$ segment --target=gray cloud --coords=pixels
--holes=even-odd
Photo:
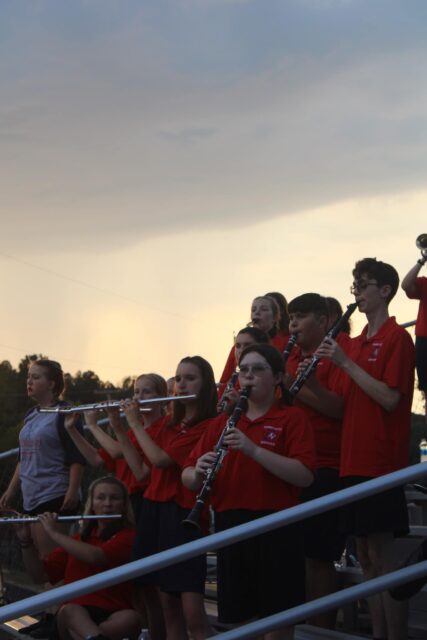
[[[2,6],[0,66],[3,99],[0,110],[1,214],[8,227],[8,246],[24,247],[38,236],[47,238],[44,249],[65,239],[70,247],[91,245],[94,236],[105,246],[192,228],[238,226],[342,199],[424,187],[427,166],[426,113],[427,100],[425,31],[427,3],[385,0],[352,2],[348,0],[223,2],[72,2],[45,1]]]

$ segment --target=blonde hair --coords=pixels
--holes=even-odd
[[[122,493],[123,503],[122,523],[123,527],[127,527],[131,528],[135,526],[135,522],[133,510],[130,501],[128,491],[125,484],[113,476],[105,476],[95,480],[89,485],[88,494],[84,510],[84,515],[94,515],[93,504],[94,492],[96,487],[101,484],[106,484],[113,485],[119,488]]]

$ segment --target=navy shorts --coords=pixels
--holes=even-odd
[[[405,496],[403,487],[397,487],[343,506],[341,510],[340,521],[340,528],[343,532],[359,537],[363,537],[373,533],[392,533],[396,536],[403,536],[409,534],[409,522]],[[359,484],[372,478],[356,476],[348,476],[341,479],[341,488],[348,488]]]
[[[423,391],[427,391],[427,337],[417,336],[415,341],[416,355],[416,366],[418,381],[418,385],[419,389]]]
[[[181,507],[173,502],[156,502],[144,498],[140,515],[137,526],[136,536],[132,556],[133,560],[141,559],[159,552],[195,540],[201,536],[181,524],[186,517],[190,510]],[[138,577],[135,582],[140,585],[156,585],[164,592],[180,594],[186,592],[192,592],[204,594],[206,574],[206,554],[190,559]]]
[[[268,532],[219,549],[217,553],[218,609],[218,621],[225,623],[238,623],[254,618],[262,618],[305,602],[305,573],[303,549],[299,523]],[[223,512],[215,513],[215,531],[221,531],[250,521],[272,513],[265,511],[231,510]]]
[[[302,523],[305,557],[313,559],[329,561],[339,560],[345,548],[346,536],[339,528],[340,509],[333,509],[316,516],[306,519]],[[311,486],[303,490],[301,497],[303,503],[332,493],[341,489],[339,470],[331,468],[316,469],[314,481]]]
[[[60,510],[65,498],[65,495],[59,497],[40,504],[32,510],[28,511],[24,511],[24,513],[31,516],[35,516],[46,512],[53,513],[57,513],[63,515],[75,515],[81,512],[81,506],[79,503],[75,508],[66,510]]]
[[[143,497],[144,496],[143,491],[138,491],[134,493],[133,493],[129,496],[132,508],[134,515],[135,523],[137,523],[139,519],[140,515],[142,509]]]

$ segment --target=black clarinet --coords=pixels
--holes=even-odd
[[[284,367],[286,368],[286,365],[289,357],[297,341],[297,334],[292,334],[289,339],[287,344],[284,350],[282,355],[284,363]]]
[[[305,369],[300,373],[292,384],[289,389],[289,393],[293,396],[297,394],[310,375],[315,371],[321,358],[314,354],[311,358],[309,363]],[[359,304],[355,302],[348,305],[346,311],[343,315],[328,332],[324,338],[335,338],[341,330],[342,327],[347,321]]]
[[[195,503],[187,518],[183,520],[182,524],[196,529],[200,531],[200,520],[201,514],[207,500],[217,474],[228,451],[228,449],[224,442],[225,437],[230,430],[236,427],[242,414],[247,408],[248,397],[250,392],[250,387],[247,387],[242,390],[239,400],[234,409],[232,414],[228,419],[226,424],[215,447],[216,453],[215,461],[206,473],[206,476]]]
[[[232,373],[232,374],[229,380],[226,385],[222,398],[218,406],[218,413],[221,413],[225,411],[229,400],[225,397],[227,393],[234,389],[239,374],[237,370]]]

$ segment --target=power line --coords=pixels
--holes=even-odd
[[[113,296],[120,299],[137,305],[155,312],[189,321],[188,320],[194,321],[193,318],[148,305],[142,304],[137,300],[117,292],[106,289],[86,282],[78,279],[35,264],[12,255],[0,251],[0,256],[28,267],[32,268],[50,275],[84,287],[108,295],[109,297]]]

